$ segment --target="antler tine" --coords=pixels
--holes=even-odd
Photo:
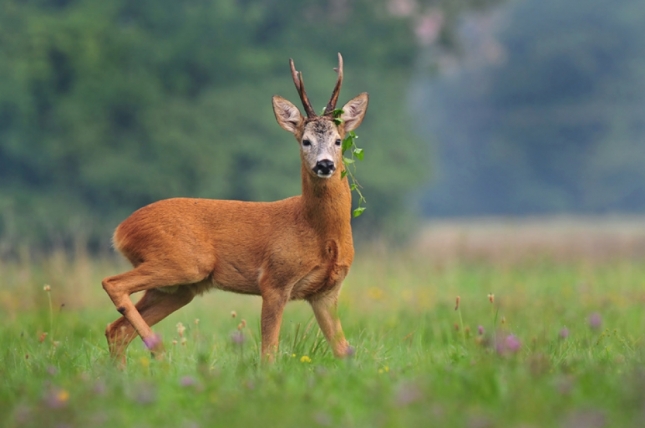
[[[333,115],[333,111],[335,110],[340,91],[342,85],[343,75],[343,60],[342,55],[338,52],[338,64],[339,62],[338,68],[334,68],[335,71],[337,71],[338,75],[337,83],[336,84],[331,97],[324,111],[324,115]]]
[[[315,110],[313,108],[310,103],[304,88],[304,83],[301,72],[296,71],[294,62],[291,58],[289,61],[293,80],[302,102],[303,106],[308,117],[311,118],[316,116]]]

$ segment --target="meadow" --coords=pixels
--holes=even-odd
[[[127,269],[126,263],[115,255],[89,256],[83,251],[54,253],[36,258],[25,252],[0,262],[0,421],[2,427],[204,427],[208,426],[351,427],[645,427],[645,309],[645,229],[641,220],[593,222],[578,219],[566,222],[496,222],[435,224],[427,227],[410,247],[395,249],[373,243],[357,249],[357,258],[341,293],[340,314],[346,335],[357,352],[347,360],[334,360],[305,302],[290,303],[285,313],[277,362],[269,366],[259,364],[259,298],[213,291],[156,325],[168,351],[163,362],[152,359],[139,339],[129,347],[127,369],[117,370],[108,357],[104,328],[119,315],[99,285],[102,278]]]

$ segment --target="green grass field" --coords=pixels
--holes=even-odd
[[[155,326],[169,350],[164,361],[152,360],[139,339],[130,346],[126,371],[116,370],[109,360],[103,331],[118,314],[101,288],[100,279],[128,268],[122,261],[108,257],[97,259],[56,253],[38,263],[28,259],[0,262],[0,424],[6,427],[156,427],[258,426],[295,427],[309,426],[378,427],[645,427],[645,331],[645,264],[640,257],[557,259],[546,254],[518,259],[470,257],[442,259],[420,251],[402,250],[392,254],[361,248],[342,292],[340,314],[348,340],[357,349],[354,358],[335,361],[321,336],[306,303],[294,302],[287,307],[282,328],[280,353],[276,364],[266,367],[259,364],[259,298],[214,291]],[[456,296],[460,296],[459,310],[455,310]],[[242,344],[234,335],[242,331]]]

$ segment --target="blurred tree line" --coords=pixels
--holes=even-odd
[[[609,4],[601,0],[581,0],[564,2],[557,0],[523,0],[510,3],[501,17],[503,24],[495,35],[502,48],[499,60],[484,66],[468,64],[444,78],[423,84],[423,110],[429,118],[424,132],[436,133],[439,142],[436,149],[440,167],[423,203],[425,213],[436,215],[637,212],[645,212],[645,42],[645,3],[637,0],[617,0]]]
[[[270,101],[274,93],[298,101],[288,68],[290,56],[303,73],[312,103],[325,106],[335,81],[336,52],[344,53],[346,77],[339,105],[363,90],[371,94],[369,114],[358,135],[367,157],[357,171],[369,204],[366,213],[355,223],[366,234],[400,235],[405,227],[407,196],[427,179],[429,158],[422,142],[414,135],[407,105],[408,87],[419,46],[415,25],[425,10],[440,11],[444,22],[437,42],[449,49],[455,46],[456,23],[464,11],[488,6],[497,0],[469,0],[456,3],[445,0],[216,0],[113,0],[98,2],[90,0],[2,0],[0,6],[0,241],[8,248],[24,241],[42,246],[67,245],[76,238],[89,241],[95,249],[107,244],[113,228],[132,211],[158,199],[180,196],[258,200],[274,200],[300,193],[298,148],[292,138],[276,125]]]

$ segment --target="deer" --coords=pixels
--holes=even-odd
[[[302,73],[296,70],[293,60],[289,60],[292,78],[305,111],[306,117],[290,101],[275,94],[272,99],[273,111],[280,127],[294,135],[300,150],[302,191],[300,195],[273,202],[262,202],[190,198],[174,198],[161,200],[138,209],[116,227],[112,240],[113,246],[132,264],[133,270],[103,279],[102,286],[122,317],[107,325],[106,334],[110,356],[125,366],[127,347],[138,335],[155,358],[163,359],[164,347],[161,338],[152,331],[152,326],[210,289],[219,289],[236,293],[261,296],[261,361],[273,362],[278,351],[279,335],[285,305],[291,300],[305,300],[310,304],[317,322],[334,355],[340,358],[353,354],[353,349],[345,338],[337,311],[339,293],[354,259],[354,250],[351,223],[352,196],[342,157],[342,142],[346,134],[360,126],[366,113],[369,99],[368,93],[362,93],[345,103],[339,116],[336,106],[343,80],[343,58],[339,52],[336,85],[322,115],[317,115],[306,93]],[[129,296],[142,291],[142,296],[135,305]]]

